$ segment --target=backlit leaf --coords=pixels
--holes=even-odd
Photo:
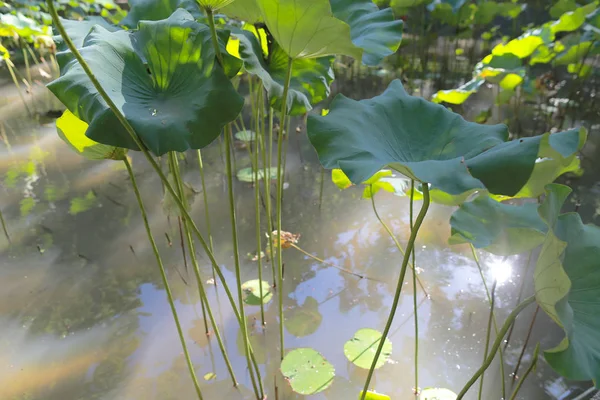
[[[299,348],[288,352],[281,363],[280,370],[286,380],[291,386],[292,390],[297,393],[305,395],[310,395],[318,393],[328,388],[333,381],[335,374],[335,368],[322,356],[316,351],[310,348]]]
[[[358,367],[365,369],[369,369],[372,364],[378,347],[382,337],[382,333],[374,329],[364,328],[359,330],[355,333],[353,338],[346,342],[344,346],[344,353],[347,359]],[[375,368],[379,368],[384,365],[387,360],[391,355],[392,351],[392,342],[387,338],[385,338],[382,351],[377,361]]]

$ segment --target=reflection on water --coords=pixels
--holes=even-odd
[[[193,399],[194,395],[168,305],[127,177],[119,162],[85,162],[59,141],[51,121],[42,125],[24,117],[3,119],[3,142],[0,146],[1,208],[9,227],[12,243],[0,236],[1,281],[0,302],[0,399],[17,400],[114,399]],[[284,208],[284,229],[301,234],[300,247],[326,261],[370,278],[365,280],[318,262],[293,249],[286,250],[284,292],[286,347],[314,347],[336,367],[336,377],[331,388],[310,398],[338,400],[356,398],[367,373],[350,363],[343,354],[343,344],[361,327],[383,328],[390,307],[402,256],[374,217],[370,203],[361,199],[359,187],[342,192],[328,182],[319,210],[319,167],[305,136],[300,136],[291,142]],[[488,315],[488,299],[468,246],[448,247],[450,207],[433,206],[418,239],[417,264],[431,300],[419,288],[420,380],[422,386],[444,386],[458,391],[482,361]],[[166,264],[182,322],[204,394],[207,399],[252,399],[239,330],[222,288],[208,285],[209,297],[241,385],[233,388],[215,340],[207,337],[192,274],[182,261],[177,220],[164,216],[161,185],[137,154],[133,160],[157,241]],[[390,335],[394,347],[390,361],[374,375],[373,386],[396,399],[412,399],[414,342],[412,284],[406,284]],[[205,151],[208,193],[216,255],[229,282],[234,282],[228,211],[222,204],[225,196],[224,171],[218,144]],[[526,296],[531,290],[531,270],[525,275],[527,255],[504,258],[481,253],[481,261],[488,283],[499,282],[496,290],[497,318],[501,321],[515,305],[523,279],[527,282]],[[261,326],[258,306],[246,307],[251,339],[271,399],[278,357],[275,301],[266,306],[266,327]],[[241,254],[255,253],[254,192],[247,184],[237,183],[236,188]],[[523,399],[558,399],[574,387],[558,377],[542,361],[535,376],[526,383],[522,392]],[[377,197],[379,211],[403,244],[408,240],[409,226],[407,200],[383,193]],[[599,183],[592,171],[574,184],[585,220],[594,220]],[[515,366],[534,310],[532,306],[520,316],[505,356],[507,375]],[[544,349],[557,344],[563,333],[540,312],[530,343],[541,342]],[[498,364],[494,364],[485,377],[485,399],[499,399]],[[195,159],[186,155],[184,179],[201,190]],[[243,280],[256,278],[256,262],[243,260]],[[204,205],[196,200],[191,211],[203,229]],[[238,168],[249,166],[244,149],[237,153]],[[201,257],[201,269],[207,280],[211,277],[208,261]],[[301,398],[285,388],[283,399]],[[270,281],[271,266],[266,262],[263,273]],[[217,378],[206,382],[201,377],[214,372]],[[522,365],[531,362],[532,345]]]

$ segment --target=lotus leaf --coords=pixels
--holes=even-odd
[[[547,228],[536,212],[537,204],[509,205],[498,202],[483,194],[470,202],[463,203],[458,210],[454,212],[450,220],[452,229],[449,244],[471,243],[477,248],[482,248],[491,253],[504,256],[516,254],[531,250],[541,244],[544,240]]]
[[[302,58],[314,58],[332,55],[347,55],[358,59],[362,58],[362,50],[352,43],[350,28],[347,24],[333,16],[329,0],[256,0],[261,11],[264,20],[271,33],[287,55],[293,59]]]
[[[402,39],[403,21],[395,19],[391,8],[384,9],[380,10],[371,0],[330,0],[332,10],[334,16],[350,25],[352,41],[354,44],[363,50],[362,62],[366,65],[379,65],[384,58],[396,52]]]
[[[56,124],[59,137],[75,151],[86,159],[95,160],[111,159],[114,160],[123,160],[126,156],[128,150],[106,145],[95,142],[86,136],[86,131],[88,128],[88,124],[78,118],[67,109],[61,117],[57,119]]]
[[[273,295],[272,289],[268,282],[257,280],[259,279],[255,279],[243,283],[241,287],[244,295],[244,302],[249,305],[259,305],[268,303],[272,299]],[[262,286],[262,297],[261,299],[260,292]]]
[[[131,29],[137,29],[139,21],[154,21],[163,20],[169,18],[177,9],[181,8],[187,11],[192,15],[194,19],[198,19],[203,18],[203,14],[195,0],[129,0],[130,9],[126,17],[121,21],[121,25],[125,26]]]
[[[236,175],[238,179],[242,182],[252,183],[255,182],[255,173],[251,167],[247,167],[249,168],[244,168],[238,171]],[[269,176],[271,180],[277,179],[277,170],[276,166],[271,168],[267,168]],[[258,181],[262,180],[264,177],[264,170],[260,169],[258,172]]]
[[[318,393],[328,388],[333,381],[335,374],[334,368],[323,356],[313,349],[309,348],[299,348],[291,351],[284,357],[280,369],[283,375],[290,384],[294,392],[305,395],[309,395]]]
[[[432,98],[432,102],[439,103],[444,102],[446,103],[459,105],[465,102],[472,94],[477,92],[478,88],[485,82],[483,79],[474,79],[455,89],[438,91]]]
[[[231,18],[234,18],[252,24],[262,22],[262,15],[257,3],[257,0],[237,0],[227,5],[221,9],[221,12]]]
[[[517,38],[512,40],[505,44],[499,44],[492,50],[492,54],[496,56],[501,56],[507,54],[512,54],[520,58],[525,58],[530,56],[539,46],[550,43],[554,40],[554,35],[550,28],[546,27],[539,28],[529,31]]]
[[[0,14],[0,37],[12,37],[17,36],[29,40],[37,36],[47,36],[51,35],[51,28],[47,26],[42,26],[32,19],[27,17],[21,13],[17,13],[16,15],[10,14]]]
[[[252,131],[246,130],[242,131],[240,131],[235,133],[235,138],[240,141],[247,143],[254,142],[256,139],[256,133]]]
[[[595,52],[594,45],[592,41],[584,41],[570,47],[566,50],[559,54],[555,60],[555,65],[566,65],[580,62],[589,55]]]
[[[110,32],[99,26],[95,26],[84,42],[80,52],[110,97],[139,135],[143,143],[157,156],[170,151],[184,151],[190,148],[198,149],[208,145],[219,135],[223,126],[236,118],[243,106],[243,98],[237,94],[221,67],[217,64],[209,28],[194,21],[191,15],[183,10],[178,10],[166,20],[140,22],[140,30],[132,33],[125,31]],[[78,117],[89,124],[86,135],[91,139],[104,144],[137,150],[136,145],[98,93],[77,61],[72,59],[64,66],[61,77],[48,85],[51,91]]]
[[[550,9],[550,17],[557,19],[562,15],[568,12],[576,10],[578,6],[575,0],[559,0],[553,4],[553,5]]]
[[[204,9],[206,9],[214,11],[218,10],[234,2],[234,0],[197,0],[198,4]]]
[[[448,389],[442,388],[426,388],[419,394],[419,400],[456,400],[457,396],[455,393]]]
[[[545,312],[565,330],[566,336],[558,346],[545,352],[546,361],[565,378],[576,380],[600,380],[600,338],[598,334],[600,326],[597,316],[600,311],[600,228],[593,225],[584,225],[579,215],[575,213],[560,214],[560,210],[571,190],[565,186],[553,184],[547,186],[546,199],[537,212],[548,226],[549,231],[537,261],[534,277],[536,300]]]
[[[275,42],[271,47],[271,54],[265,56],[256,35],[251,32],[244,30],[233,34],[239,41],[239,56],[244,61],[246,70],[250,73],[259,77],[264,87],[267,92],[270,106],[280,110],[287,70],[287,55]],[[333,57],[321,57],[312,59],[298,59],[294,60],[287,102],[288,112],[292,115],[302,115],[312,109],[312,105],[320,102],[328,97],[330,92],[330,85],[334,78],[332,67],[333,63]]]
[[[362,198],[369,199],[381,190],[383,190],[391,193],[395,193],[399,192],[404,193],[405,185],[394,181],[390,181],[386,179],[394,174],[389,170],[380,170],[371,177],[362,183],[365,187]],[[332,169],[332,182],[342,190],[352,186],[352,182],[350,180],[341,169]]]
[[[344,346],[344,353],[348,360],[357,366],[364,369],[369,369],[373,362],[376,351],[382,338],[382,333],[374,329],[364,328],[359,330],[355,333],[353,338],[347,341]],[[375,368],[379,368],[384,365],[387,360],[391,355],[392,351],[392,342],[387,338],[385,338],[381,354],[377,361]]]
[[[292,308],[288,311],[286,310],[285,322],[284,323],[288,332],[296,337],[305,337],[310,335],[317,331],[320,326],[324,316],[319,311],[319,305],[317,301],[314,297],[308,296],[302,305]]]

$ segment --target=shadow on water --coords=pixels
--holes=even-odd
[[[0,236],[1,291],[0,296],[0,398],[11,400],[118,399],[188,399],[194,396],[165,296],[125,172],[118,163],[86,161],[71,152],[56,135],[53,121],[38,121],[14,113],[2,120],[3,140],[0,146],[1,206],[13,243]],[[320,167],[305,135],[301,133],[290,141],[284,207],[284,230],[301,233],[300,247],[330,263],[374,279],[362,279],[318,262],[294,250],[286,250],[284,292],[286,339],[287,348],[314,347],[336,367],[336,377],[330,389],[309,398],[338,400],[356,398],[367,373],[350,363],[343,354],[343,345],[359,328],[384,326],[390,306],[401,259],[393,243],[373,215],[370,202],[362,200],[359,187],[340,192],[327,178],[322,204],[319,210]],[[420,337],[420,378],[422,385],[460,388],[482,362],[489,304],[468,247],[448,247],[450,207],[433,206],[418,239],[418,268],[432,299],[421,298],[419,309]],[[251,399],[240,334],[222,288],[209,286],[209,294],[241,386],[232,388],[215,340],[206,338],[197,293],[181,258],[177,218],[169,218],[163,209],[161,185],[138,154],[132,155],[154,232],[172,283],[183,328],[187,334],[198,375],[211,380],[200,382],[208,399]],[[378,390],[398,399],[412,398],[414,341],[411,285],[406,286],[390,338],[394,347],[390,360],[374,377]],[[234,281],[228,210],[223,204],[226,188],[219,146],[217,142],[203,152],[217,261],[222,263],[227,280]],[[270,399],[278,356],[276,320],[277,311],[273,301],[266,308],[267,326],[261,327],[259,307],[248,306],[248,326]],[[582,159],[587,173],[569,182],[575,189],[574,203],[586,222],[600,221],[600,182],[590,163],[600,156],[599,126],[594,125]],[[489,275],[487,280],[500,279],[497,294],[499,321],[514,307],[522,281],[532,279],[525,273],[527,256],[511,257],[504,261],[490,255],[481,259],[487,272],[500,262],[510,266],[511,274]],[[241,254],[255,253],[254,193],[250,185],[237,181],[236,189]],[[541,362],[535,379],[527,380],[521,393],[528,399],[558,399],[574,388]],[[379,212],[404,244],[409,237],[408,203],[405,199],[384,193],[378,196]],[[506,354],[507,371],[514,368],[533,312],[531,308],[520,316]],[[539,315],[532,337],[547,348],[558,343],[563,333],[547,317]],[[195,160],[188,154],[182,164],[185,180],[198,190],[202,190]],[[486,379],[487,400],[499,393],[496,363]],[[243,260],[243,281],[256,277],[256,264],[249,257]],[[203,230],[204,205],[196,198],[191,211]],[[250,165],[245,150],[237,150],[237,169]],[[201,257],[203,276],[209,279],[210,264]],[[283,399],[301,398],[285,388]],[[271,265],[264,263],[265,280],[270,280]],[[369,90],[378,91],[376,83]]]

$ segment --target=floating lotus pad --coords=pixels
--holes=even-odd
[[[244,295],[244,303],[251,305],[255,305],[266,304],[272,299],[273,295],[272,289],[268,282],[257,280],[259,279],[254,279],[243,283],[241,287]],[[262,299],[260,293],[261,287],[262,285]]]
[[[344,353],[348,360],[357,366],[364,369],[370,369],[377,349],[381,340],[382,336],[381,332],[368,328],[364,328],[359,330],[355,333],[353,338],[346,342],[344,346]],[[392,349],[392,342],[386,337],[384,343],[380,356],[377,361],[375,368],[377,369],[384,365],[391,355]]]
[[[335,369],[324,357],[315,350],[310,348],[299,348],[291,351],[286,355],[281,363],[280,369],[284,377],[288,382],[294,392],[304,395],[310,395],[318,393],[326,389],[332,384],[335,374]]]

